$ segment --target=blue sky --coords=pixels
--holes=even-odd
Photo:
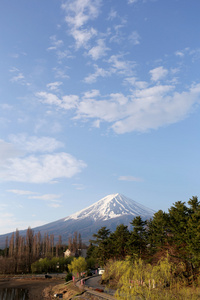
[[[155,210],[161,209],[165,211],[176,201],[187,201],[200,192],[199,158],[200,98],[200,24],[199,20],[200,2],[196,0],[145,0],[66,0],[31,0],[5,1],[0,3],[0,191],[0,234],[48,223],[67,216],[94,203],[108,194],[121,193],[146,206]]]

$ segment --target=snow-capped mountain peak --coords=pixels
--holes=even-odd
[[[72,219],[75,220],[79,220],[87,218],[93,219],[95,221],[104,221],[115,218],[127,215],[131,215],[134,217],[139,215],[146,218],[152,216],[155,212],[152,210],[118,193],[116,194],[112,194],[105,197],[101,199],[92,205],[66,218],[65,221]]]

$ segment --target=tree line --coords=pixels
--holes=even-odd
[[[139,216],[135,217],[131,223],[131,228],[129,231],[128,226],[122,224],[118,226],[114,232],[105,227],[100,228],[98,232],[94,234],[88,249],[88,258],[93,259],[100,265],[104,266],[110,259],[115,260],[124,260],[127,256],[133,260],[141,259],[152,264],[155,264],[168,253],[170,260],[176,263],[184,262],[185,268],[185,276],[192,279],[198,271],[200,266],[200,203],[197,197],[192,197],[187,203],[179,201],[172,205],[172,206],[167,213],[160,210],[149,220],[144,220]]]
[[[117,226],[115,231],[111,232],[107,227],[101,227],[97,233],[93,234],[93,239],[91,240],[87,250],[87,266],[91,269],[100,266],[104,266],[110,260],[119,261],[123,261],[128,257],[133,261],[140,259],[146,263],[157,264],[160,259],[169,255],[171,262],[176,264],[183,263],[185,267],[183,276],[194,279],[197,275],[200,265],[200,203],[197,197],[192,197],[187,203],[179,201],[174,204],[169,208],[168,213],[158,210],[150,220],[144,220],[139,216],[135,217],[130,224],[130,229],[127,225],[121,224]],[[45,271],[48,265],[50,269],[55,269],[58,263],[63,266],[60,270],[67,270],[67,262],[55,258],[63,257],[63,252],[68,248],[75,258],[79,256],[79,250],[86,246],[82,244],[81,235],[76,232],[68,241],[68,245],[62,243],[62,239],[60,235],[57,243],[54,242],[54,235],[46,234],[42,237],[39,231],[36,235],[31,228],[27,228],[26,236],[21,236],[18,230],[13,234],[10,240],[6,239],[6,247],[1,253],[0,273],[25,273],[40,270]]]
[[[41,259],[46,259],[50,260],[55,257],[56,258],[63,258],[64,254],[62,253],[68,248],[76,256],[78,252],[84,245],[82,244],[81,235],[76,232],[74,233],[73,237],[69,237],[68,246],[62,242],[62,238],[60,235],[56,244],[54,241],[54,235],[45,233],[43,237],[40,232],[34,235],[34,231],[29,227],[26,232],[25,236],[20,235],[18,228],[12,235],[10,239],[6,238],[5,245],[5,249],[1,250],[0,257],[0,273],[4,274],[9,273],[7,274],[14,273],[12,274],[23,273],[30,273],[32,264]],[[59,271],[63,271],[63,268],[60,268]],[[60,264],[65,264],[62,262],[60,261]],[[42,268],[46,270],[46,267]],[[56,261],[59,262],[59,260]]]

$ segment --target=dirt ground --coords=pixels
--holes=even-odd
[[[51,296],[53,295],[55,288],[55,286],[59,285],[60,286],[65,287],[64,283],[66,282],[62,279],[55,279],[51,278],[53,279],[1,279],[0,282],[0,288],[18,288],[27,289],[29,292],[29,300],[45,299],[55,299],[55,298]],[[64,288],[61,289],[64,290]]]

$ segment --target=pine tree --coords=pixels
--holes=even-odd
[[[97,233],[98,234],[93,234],[93,237],[97,239],[89,241],[95,246],[94,254],[96,259],[100,266],[103,266],[110,257],[109,252],[110,254],[110,243],[109,245],[110,230],[105,227],[101,227]]]
[[[129,241],[128,242],[129,254],[136,258],[140,258],[146,253],[147,249],[147,233],[146,229],[147,221],[143,221],[141,217],[140,216],[136,216],[130,224],[133,226],[133,229],[130,235]]]
[[[119,225],[118,225],[114,233],[111,233],[109,241],[110,243],[110,253],[113,258],[120,259],[125,259],[126,256],[128,252],[128,247],[127,242],[128,242],[130,237],[130,233],[128,229],[128,226],[126,226],[123,224]]]

